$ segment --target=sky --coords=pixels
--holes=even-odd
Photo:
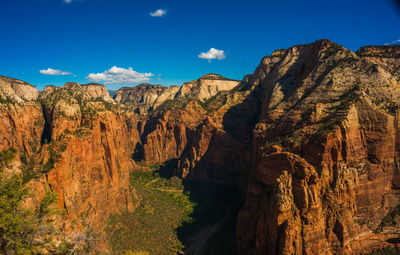
[[[208,73],[217,73],[229,78],[241,80],[246,74],[253,73],[263,56],[270,55],[273,50],[289,47],[298,44],[310,43],[320,39],[329,39],[354,51],[366,45],[400,44],[400,8],[392,0],[337,0],[333,1],[319,0],[282,0],[278,1],[258,0],[239,1],[235,0],[148,0],[144,1],[130,0],[0,0],[0,74],[29,82],[41,89],[50,84],[60,86],[69,81],[83,83],[96,82],[104,84],[110,89],[116,89],[122,86],[131,86],[143,82],[167,85],[180,85]]]

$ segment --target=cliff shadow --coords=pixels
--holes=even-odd
[[[43,145],[51,142],[52,133],[51,124],[52,120],[51,119],[51,113],[47,112],[44,105],[42,105],[42,111],[44,122],[44,128],[41,137],[41,145]]]
[[[235,250],[236,230],[236,223],[237,215],[241,207],[244,196],[236,187],[230,186],[225,186],[215,183],[207,181],[203,181],[183,180],[185,190],[189,195],[190,200],[196,204],[193,214],[191,215],[192,221],[183,225],[177,229],[178,236],[184,247],[184,254],[190,255],[193,254],[216,255],[232,255],[236,254]]]
[[[157,171],[160,177],[168,179],[173,178],[171,177],[175,176],[175,172],[178,165],[178,159],[172,159],[165,161],[159,168]]]
[[[261,110],[261,104],[263,93],[263,86],[259,85],[251,91],[249,95],[240,103],[233,106],[224,114],[222,123],[224,131],[238,141],[242,143],[247,145],[251,145],[254,125],[257,123]]]
[[[144,157],[144,150],[143,145],[139,142],[137,142],[134,149],[134,153],[132,155],[132,159],[136,162],[141,162]]]

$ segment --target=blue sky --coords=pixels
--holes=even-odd
[[[136,82],[143,81],[166,85],[179,84],[197,78],[204,74],[212,72],[236,79],[242,79],[245,74],[252,73],[264,55],[269,55],[274,49],[285,48],[298,44],[308,43],[323,38],[332,40],[352,50],[365,45],[377,45],[394,42],[400,39],[400,11],[392,0],[357,0],[315,1],[282,0],[278,1],[256,0],[237,1],[213,0],[159,0],[155,1],[111,0],[65,0],[1,0],[0,31],[0,74],[24,80],[42,89],[47,84],[61,85],[69,80],[87,84],[90,80],[108,84],[108,88],[113,89]]]

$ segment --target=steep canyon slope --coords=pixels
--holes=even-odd
[[[104,221],[111,215],[135,211],[145,201],[130,182],[130,174],[137,169],[148,171],[155,165],[161,165],[160,174],[180,177],[186,181],[218,186],[222,189],[233,190],[237,203],[233,210],[231,202],[222,205],[223,216],[230,219],[217,219],[216,223],[231,222],[229,247],[226,251],[242,254],[360,254],[373,248],[389,245],[389,241],[399,237],[398,213],[400,180],[399,166],[400,126],[400,48],[395,46],[367,46],[353,52],[328,40],[320,40],[314,43],[276,51],[263,59],[253,74],[245,76],[241,83],[215,74],[205,75],[180,87],[143,84],[132,88],[120,88],[111,99],[104,85],[67,83],[63,88],[48,86],[40,93],[33,86],[15,79],[0,77],[0,150],[17,147],[18,155],[8,169],[22,174],[35,191],[28,202],[36,207],[47,188],[58,193],[58,206],[66,211],[58,220],[65,231],[71,231],[84,213],[89,226],[101,232],[105,229]],[[206,229],[224,228],[214,225]],[[188,242],[189,251],[195,250]],[[210,234],[208,242],[215,237]]]

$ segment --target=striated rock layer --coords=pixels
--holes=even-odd
[[[197,80],[185,83],[181,87],[175,86],[165,87],[161,85],[153,85],[145,83],[134,87],[124,87],[119,89],[114,96],[114,100],[119,103],[127,104],[136,108],[139,113],[146,114],[149,110],[153,110],[166,103],[175,99],[188,100],[197,100],[202,102],[213,97],[222,91],[227,91],[231,90],[239,84],[239,81],[229,79],[217,74],[208,74],[201,77]],[[168,103],[165,108],[169,109]]]
[[[39,171],[41,178],[29,178],[39,197],[44,184],[59,194],[58,205],[66,211],[63,221],[65,229],[71,228],[83,212],[93,228],[101,230],[107,216],[124,210],[133,211],[141,198],[136,197],[134,187],[129,186],[129,174],[139,161],[142,169],[153,163],[174,163],[173,173],[184,179],[217,183],[222,186],[235,187],[246,194],[236,222],[235,250],[240,254],[359,254],[376,247],[389,245],[388,239],[400,237],[397,226],[398,217],[392,213],[400,203],[399,137],[400,125],[400,101],[399,48],[392,46],[370,46],[361,48],[355,53],[327,40],[275,51],[269,57],[264,57],[254,73],[245,77],[241,82],[230,80],[218,75],[210,74],[176,88],[145,84],[132,88],[121,88],[112,100],[104,86],[96,84],[82,85],[68,82],[63,88],[48,86],[40,94],[29,84],[9,78],[0,77],[0,149],[16,147],[21,155],[20,171]],[[30,162],[36,163],[36,168],[29,168]]]
[[[357,254],[375,246],[385,245],[385,241],[393,236],[391,232],[374,233],[384,216],[399,204],[398,177],[398,144],[400,92],[397,73],[386,67],[389,63],[396,65],[397,56],[375,62],[375,55],[360,56],[325,39],[309,45],[295,46],[283,52],[278,58],[274,56],[264,58],[253,77],[253,82],[263,87],[264,93],[261,114],[254,129],[253,152],[255,157],[247,188],[245,204],[238,217],[237,244],[239,254]]]
[[[2,123],[0,130],[0,150],[12,147],[17,148],[19,156],[15,159],[21,162],[15,163],[27,182],[34,188],[33,195],[28,201],[29,205],[37,206],[44,194],[44,190],[48,188],[58,193],[58,206],[64,210],[60,226],[67,231],[81,227],[81,217],[85,214],[85,220],[90,227],[101,231],[108,216],[125,210],[133,211],[135,206],[132,200],[133,191],[129,181],[129,173],[136,166],[131,157],[134,146],[139,139],[139,132],[133,128],[136,124],[131,112],[124,113],[106,102],[110,98],[104,86],[96,85],[81,85],[74,83],[68,83],[62,88],[49,86],[41,93],[39,101],[20,103],[18,99],[0,104],[0,119]]]

